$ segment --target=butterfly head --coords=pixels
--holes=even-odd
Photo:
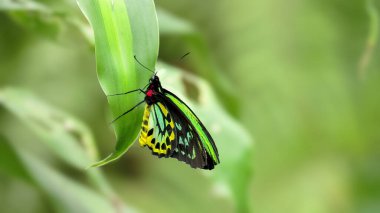
[[[161,88],[161,86],[159,78],[156,74],[154,74],[149,81],[149,89],[151,89],[157,91]]]
[[[157,82],[158,81],[159,83],[159,78],[156,74],[156,72],[150,79],[150,83]]]

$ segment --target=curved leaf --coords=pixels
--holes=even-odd
[[[98,77],[103,90],[107,95],[125,92],[144,87],[150,77],[151,73],[144,71],[137,71],[142,68],[136,69],[134,55],[136,55],[141,63],[154,69],[154,67],[158,53],[158,34],[157,19],[155,13],[154,4],[152,0],[129,0],[125,1],[121,0],[106,1],[98,0],[78,0],[79,5],[85,15],[89,21],[93,29],[95,37],[95,45]],[[115,151],[105,159],[92,166],[101,166],[117,159],[126,152],[135,140],[139,132],[142,119],[143,108],[140,107],[119,119],[114,124],[117,141]],[[143,99],[142,94],[137,93],[134,93],[123,96],[113,96],[108,98],[112,113],[115,118],[130,109]]]

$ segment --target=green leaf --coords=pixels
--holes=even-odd
[[[10,144],[6,139],[6,138],[1,135],[0,136],[0,172],[17,177],[18,177],[24,180],[31,181],[31,178],[26,170],[26,169],[22,163],[22,162],[18,157],[13,148]]]
[[[242,126],[227,113],[220,104],[215,95],[208,82],[198,77],[186,73],[178,69],[164,64],[160,65],[160,77],[163,87],[173,92],[184,101],[185,101],[203,122],[212,135],[218,148],[221,163],[211,172],[207,171],[205,174],[211,174],[216,183],[215,188],[219,193],[224,193],[228,196],[232,197],[236,206],[237,212],[249,212],[248,194],[249,184],[252,177],[252,164],[253,144],[252,139],[246,129]],[[194,97],[190,94],[198,94],[198,97]]]
[[[23,4],[17,3],[8,7],[0,6],[0,10],[5,10],[13,21],[24,28],[30,31],[34,31],[39,33],[47,38],[54,39],[58,38],[58,36],[62,28],[62,22],[63,20],[57,12],[52,10],[44,5],[31,2],[27,2],[30,4]]]
[[[155,13],[154,4],[152,0],[130,0],[126,1],[120,0],[109,1],[95,0],[78,0],[79,6],[89,21],[94,31],[98,79],[106,95],[115,94],[133,90],[139,88],[143,88],[148,81],[151,73],[144,71],[138,71],[135,64],[134,55],[146,66],[154,69],[155,64],[158,53],[158,34],[157,21]],[[95,166],[101,166],[117,159],[125,153],[135,140],[140,130],[142,119],[143,108],[139,107],[127,115],[114,122],[114,126],[117,139],[115,151],[105,159],[93,165]],[[123,96],[114,96],[108,98],[112,113],[115,118],[130,109],[143,99],[142,94],[136,93]]]
[[[86,126],[71,116],[42,102],[35,96],[30,93],[23,90],[7,88],[0,91],[0,104],[14,114],[35,133],[46,146],[55,154],[71,166],[83,171],[86,166],[91,162],[97,160],[97,152],[92,134]],[[5,173],[19,176],[27,180],[31,179],[51,196],[55,199],[54,204],[64,205],[65,212],[72,212],[72,208],[76,208],[88,212],[100,212],[111,206],[113,208],[126,208],[123,203],[113,190],[99,169],[90,170],[85,173],[90,181],[102,194],[96,193],[84,186],[66,177],[59,172],[52,169],[40,160],[21,143],[15,143],[10,147],[8,143],[2,142],[7,140],[0,137],[0,172],[2,169]],[[99,200],[99,208],[90,206],[89,203]],[[62,184],[65,184],[65,190],[56,187]],[[16,147],[16,154],[11,150]],[[116,202],[118,206],[112,206]],[[77,203],[72,200],[75,199]]]
[[[91,132],[85,125],[73,117],[45,103],[29,92],[20,89],[8,88],[0,91],[0,104],[2,105],[16,116],[33,131],[50,150],[68,164],[80,170],[82,170],[88,166],[90,162],[96,161],[98,158],[94,140]],[[91,170],[86,173],[92,183],[101,191],[106,195],[115,196],[113,191],[103,175],[99,170]]]
[[[62,175],[62,174],[46,165],[35,157],[30,154],[25,150],[19,150],[20,157],[28,169],[29,172],[39,186],[46,192],[56,208],[60,212],[130,212],[131,210],[126,208],[123,203],[114,203],[114,200],[105,197],[91,189],[68,178]]]
[[[97,158],[97,151],[94,144],[94,140],[91,133],[87,127],[73,117],[41,101],[31,93],[20,89],[7,88],[0,91],[0,104],[2,105],[16,116],[41,138],[41,142],[45,143],[55,154],[70,165],[79,169],[84,169],[89,163]]]
[[[54,40],[61,40],[67,37],[66,34],[62,35],[64,32],[68,34],[73,34],[73,30],[76,30],[82,34],[85,39],[87,39],[91,46],[94,46],[93,35],[89,32],[91,30],[87,22],[84,21],[81,13],[77,9],[77,5],[75,1],[67,0],[55,1],[51,0],[42,2],[38,2],[31,0],[16,1],[12,0],[3,0],[0,3],[0,12],[4,12],[12,20],[20,26],[30,31],[38,33],[38,34]]]

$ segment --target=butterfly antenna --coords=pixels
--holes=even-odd
[[[183,55],[180,59],[181,60],[182,60],[192,52],[187,52],[187,53]]]
[[[155,72],[142,64],[137,58],[135,54],[134,56],[135,60],[143,67],[147,70],[153,73],[154,75],[155,73]]]

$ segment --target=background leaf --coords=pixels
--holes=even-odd
[[[191,107],[213,136],[218,149],[221,162],[214,171],[208,171],[204,172],[207,176],[212,175],[215,182],[215,190],[223,195],[233,197],[237,212],[249,212],[250,206],[248,196],[248,190],[252,174],[253,147],[252,140],[248,132],[230,116],[221,106],[210,86],[207,81],[168,65],[160,63],[159,69],[162,85],[170,91],[175,91],[177,96],[179,97],[187,104]]]
[[[0,172],[20,178],[24,180],[31,181],[31,178],[25,168],[21,161],[18,157],[13,148],[5,138],[4,136],[0,135],[0,156],[2,156],[2,160],[0,162]]]
[[[97,192],[81,184],[76,181],[66,177],[59,172],[44,163],[44,160],[22,143],[14,143],[11,147],[3,137],[0,146],[0,153],[4,153],[0,165],[0,170],[3,169],[6,173],[15,175],[27,180],[32,180],[53,198],[53,203],[58,206],[59,211],[66,212],[80,211],[89,212],[100,212],[109,211],[120,208],[120,212],[126,210],[126,206],[115,193],[99,169],[95,169],[85,172],[85,168],[93,161],[97,160],[97,152],[92,134],[85,125],[71,116],[42,102],[36,97],[29,92],[18,89],[7,88],[0,91],[0,104],[14,114],[36,134],[41,142],[45,144],[53,153],[71,166],[83,172],[87,177],[89,181],[99,192]],[[91,205],[98,202],[99,206]],[[64,190],[59,186],[61,185],[65,186]],[[8,159],[10,163],[6,162]]]
[[[49,199],[57,212],[131,212],[134,210],[125,207],[122,203],[112,202],[105,197],[83,185],[76,182],[68,178],[51,168],[31,154],[28,150],[21,147],[12,147],[9,143],[3,136],[0,142],[0,152],[5,152],[20,165],[16,167],[22,168],[21,172],[34,182],[33,183],[42,190],[49,195]]]
[[[9,88],[0,90],[0,103],[16,116],[37,134],[48,147],[58,156],[69,164],[79,169],[83,169],[87,167],[91,161],[97,159],[97,153],[91,133],[86,127],[74,118],[40,101],[32,93],[22,90]]]

